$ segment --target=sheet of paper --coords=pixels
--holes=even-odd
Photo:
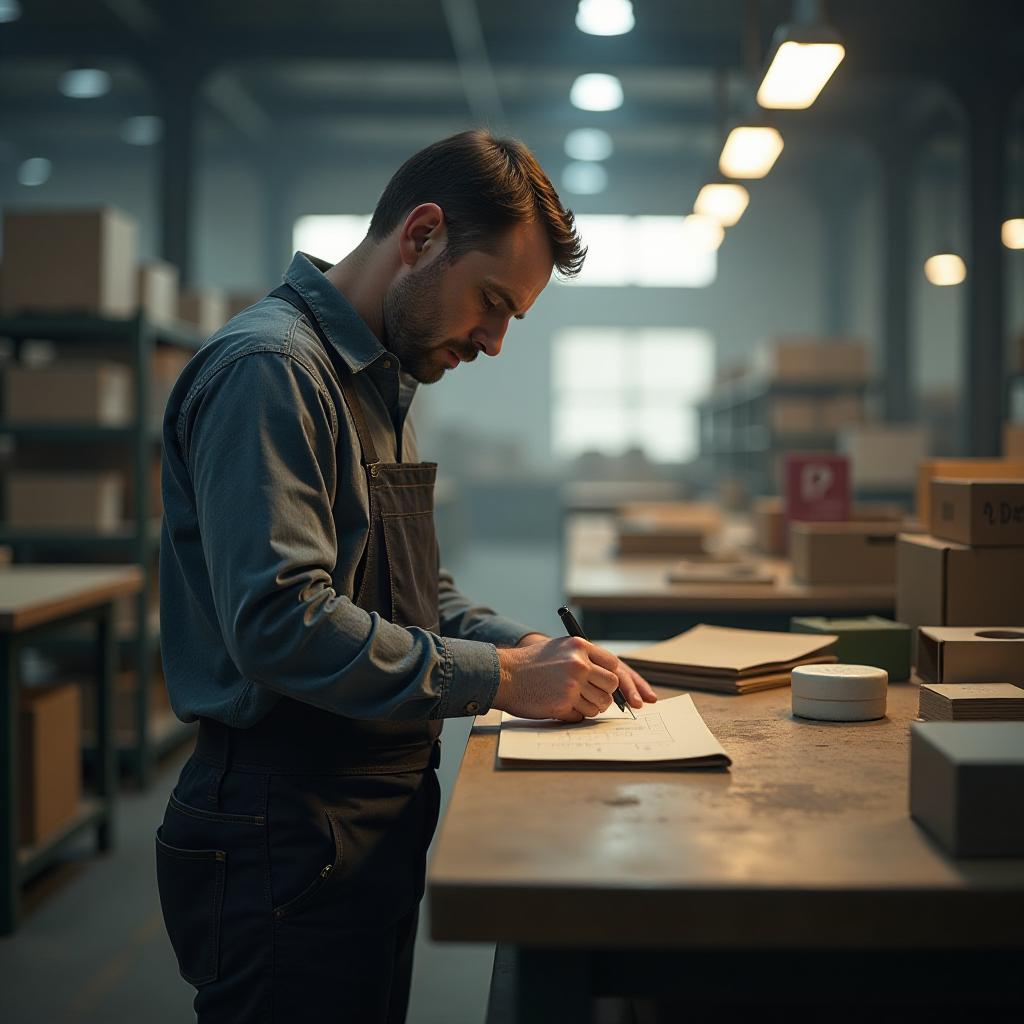
[[[728,766],[731,762],[724,750],[708,729],[688,693],[649,705],[636,712],[636,720],[613,705],[597,717],[578,723],[563,723],[550,720],[534,721],[503,713],[498,754],[504,760],[563,762],[652,763],[663,762],[670,766]]]

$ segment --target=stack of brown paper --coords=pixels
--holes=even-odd
[[[635,503],[623,506],[619,512],[617,522],[618,553],[625,556],[698,554],[704,551],[706,538],[720,530],[720,513],[713,506],[697,503],[677,503]]]
[[[675,583],[704,583],[772,585],[775,581],[775,574],[754,561],[720,561],[689,559],[684,559],[670,567],[667,574],[668,581]]]
[[[666,641],[626,653],[621,657],[652,683],[734,694],[748,693],[789,684],[791,670],[797,665],[836,662],[834,649],[838,636],[830,634],[801,634],[728,628],[706,625],[699,625]]]
[[[925,684],[920,687],[919,704],[919,717],[927,721],[1024,721],[1024,689],[1009,683],[955,683],[951,684]]]

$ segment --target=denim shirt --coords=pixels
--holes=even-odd
[[[449,573],[440,570],[440,636],[420,628],[404,628],[357,607],[350,598],[369,531],[368,490],[357,437],[332,363],[308,321],[283,299],[267,297],[238,315],[211,337],[190,361],[171,392],[163,422],[163,519],[160,555],[161,648],[167,687],[174,712],[185,722],[205,716],[238,728],[256,724],[284,694],[346,717],[361,719],[435,719],[483,712],[491,706],[500,678],[496,646],[512,646],[530,630],[471,602],[458,592]],[[414,433],[407,415],[416,385],[322,272],[330,265],[297,253],[284,278],[302,295],[353,377],[380,458],[418,462]]]

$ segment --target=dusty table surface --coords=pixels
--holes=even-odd
[[[817,723],[791,716],[789,687],[736,697],[690,691],[698,709],[734,762],[729,771],[503,769],[496,764],[497,730],[494,718],[477,719],[428,873],[433,936],[440,940],[512,942],[521,945],[603,948],[695,948],[743,950],[797,948],[1024,948],[1024,860],[953,860],[931,841],[908,815],[909,722],[917,715],[918,686],[909,682],[889,686],[887,718],[863,723]],[[660,687],[662,697],[679,692]]]
[[[15,565],[0,568],[0,632],[16,632],[73,615],[119,597],[137,593],[142,587],[142,571],[135,565]]]

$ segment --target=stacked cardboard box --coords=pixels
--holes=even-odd
[[[971,467],[945,461],[943,468],[948,475],[930,480],[926,504],[931,534],[904,534],[897,545],[897,618],[915,627],[948,626],[1003,626],[1024,623],[1024,472],[1024,468],[1004,459],[1001,474],[990,465],[978,480],[965,475]]]
[[[859,340],[793,336],[768,339],[760,345],[755,356],[755,369],[758,374],[776,382],[866,382],[870,372],[870,362],[867,346]]]
[[[20,697],[21,809],[19,839],[22,844],[32,844],[44,841],[72,820],[77,813],[81,796],[81,695],[77,685],[64,685],[45,689],[23,688]]]

